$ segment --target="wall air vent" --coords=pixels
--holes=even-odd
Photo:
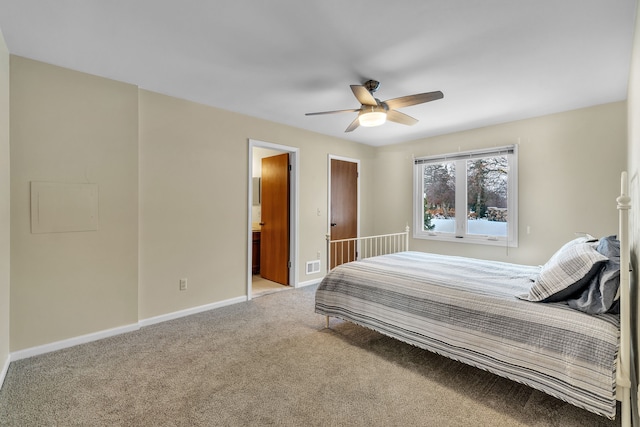
[[[307,275],[312,274],[319,273],[321,265],[320,264],[320,260],[313,260],[315,261],[310,261],[306,263],[306,273]]]

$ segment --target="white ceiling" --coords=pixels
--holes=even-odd
[[[626,99],[636,0],[245,0],[0,0],[0,26],[10,53],[137,85],[141,88],[333,136],[377,146]],[[369,78],[382,82],[376,96],[383,100],[415,93],[442,90],[444,99],[400,110],[420,120],[412,127],[392,123],[343,133],[357,113],[307,117],[303,113],[360,107],[348,85],[361,84]]]

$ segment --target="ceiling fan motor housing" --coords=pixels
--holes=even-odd
[[[378,90],[380,85],[379,81],[373,80],[367,80],[363,85],[368,91],[372,93],[377,91]]]

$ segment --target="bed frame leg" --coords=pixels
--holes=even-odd
[[[329,321],[330,317],[329,316],[325,316],[325,327],[328,328],[329,328]]]

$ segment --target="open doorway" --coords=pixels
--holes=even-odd
[[[249,140],[249,219],[248,230],[249,238],[247,291],[248,299],[296,286],[297,280],[297,226],[298,218],[297,200],[298,176],[297,163],[298,149],[256,140]]]

